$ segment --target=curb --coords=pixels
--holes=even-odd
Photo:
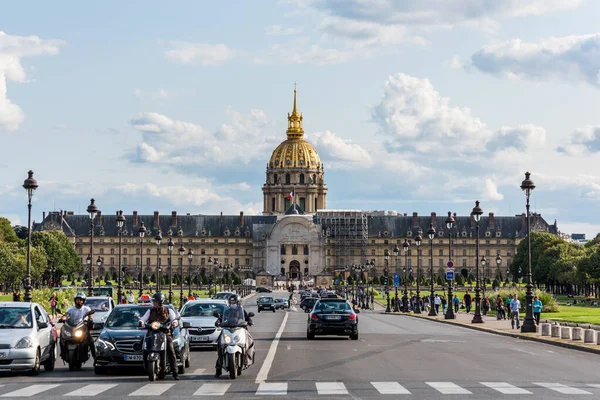
[[[411,314],[389,313],[384,313],[379,314],[404,315],[414,318],[431,321],[439,323],[452,325],[489,333],[509,337],[543,343],[565,348],[596,354],[600,354],[600,348],[593,348],[565,342],[560,342],[547,339],[537,336],[532,336],[525,334],[506,332],[499,331],[491,328],[485,328],[480,325],[470,325],[451,321],[453,320],[443,320],[430,318],[423,316]]]

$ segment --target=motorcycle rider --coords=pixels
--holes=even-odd
[[[75,305],[68,308],[64,315],[62,317],[62,321],[69,319],[69,318],[82,319],[92,311],[90,307],[85,306],[86,296],[83,292],[77,292],[74,297]],[[85,340],[87,342],[90,349],[90,352],[94,360],[96,358],[94,342],[93,342],[90,331],[89,326],[88,328]]]
[[[145,324],[150,324],[154,322],[158,322],[162,324],[170,323],[173,328],[177,327],[178,323],[176,314],[172,309],[164,306],[165,297],[163,293],[157,292],[152,297],[153,307],[147,311],[140,319],[139,323],[141,327]],[[170,329],[166,334],[167,342],[167,357],[174,380],[179,380],[177,362],[173,342],[172,333]]]
[[[228,303],[229,307],[225,308],[223,315],[219,317],[215,323],[215,326],[228,325],[236,325],[244,321],[250,326],[254,325],[252,320],[245,311],[240,303],[240,297],[236,294],[231,294],[228,299]],[[222,374],[223,357],[222,356],[221,348],[217,347],[218,356],[215,368],[216,368],[215,378],[219,378]],[[248,332],[247,339],[247,349],[251,348],[253,345],[253,340],[250,334]],[[216,342],[220,344],[222,334],[222,330]]]

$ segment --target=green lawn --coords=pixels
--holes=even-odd
[[[587,323],[600,325],[600,307],[578,306],[561,306],[559,308],[559,312],[555,313],[542,313],[541,318],[544,319],[549,319],[562,322]]]

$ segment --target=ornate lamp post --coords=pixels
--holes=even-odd
[[[96,263],[98,267],[98,275],[100,279],[100,268],[102,267],[104,259],[99,256],[98,257],[96,261]]]
[[[482,281],[483,281],[482,288],[482,299],[485,299],[486,279],[487,273],[486,275],[487,260],[484,255],[482,257],[480,261],[480,262],[482,269],[483,272],[482,273],[483,276]]]
[[[404,294],[402,299],[403,303],[403,312],[409,312],[408,299],[408,295],[407,286],[408,276],[405,272],[409,269],[408,266],[408,253],[410,246],[410,244],[406,238],[403,244],[403,245],[403,246],[405,258],[405,265],[403,269],[404,274],[403,275],[404,283],[405,291],[404,289]]]
[[[169,280],[169,292],[168,294],[169,304],[172,304],[173,291],[172,290],[172,282],[173,278],[172,271],[172,253],[174,246],[174,244],[171,237],[170,236],[167,244],[168,254],[168,258]]]
[[[31,219],[32,199],[34,192],[38,187],[37,181],[33,177],[33,171],[29,170],[28,173],[28,178],[24,181],[23,188],[26,189],[28,198],[28,226],[27,254],[26,269],[25,287],[24,302],[31,302],[32,298],[31,271],[31,255],[30,257],[31,249]]]
[[[193,257],[193,252],[191,248],[188,251],[188,258],[189,262],[188,273],[188,297],[192,295],[191,286],[191,273]]]
[[[445,319],[456,319],[452,305],[453,295],[453,282],[451,279],[448,283],[448,296],[447,305],[448,303],[447,311],[445,315]],[[452,244],[452,229],[455,223],[455,221],[450,211],[449,210],[448,216],[445,222],[448,230],[449,249],[449,253],[448,258],[450,262],[452,259],[451,242]]]
[[[501,280],[500,267],[502,262],[502,258],[499,253],[495,259],[497,266],[497,278],[499,284]]]
[[[393,253],[395,257],[395,274],[398,275],[399,271],[398,259],[400,252],[400,248],[396,245],[393,250]],[[398,291],[398,287],[397,287],[394,282],[395,289],[394,310],[394,312],[400,312],[399,303]]]
[[[430,247],[430,298],[429,300],[430,308],[428,316],[436,316],[434,304],[435,298],[434,288],[433,271],[433,239],[434,241],[436,230],[431,223],[428,231],[428,235]],[[451,299],[448,300],[451,301]]]
[[[534,183],[530,178],[531,173],[527,172],[525,174],[525,180],[522,181],[521,188],[524,192],[526,197],[527,225],[528,253],[528,266],[527,273],[526,296],[526,313],[524,321],[521,327],[521,332],[536,332],[536,327],[533,316],[532,304],[533,298],[533,293],[531,255],[531,239],[530,235],[531,231],[530,222],[530,197],[531,193],[536,187]]]
[[[156,287],[156,291],[159,292],[161,291],[160,287],[161,283],[161,276],[160,255],[160,247],[162,240],[162,236],[160,230],[154,238],[157,246],[157,256],[156,275],[157,283]]]
[[[387,297],[387,304],[385,312],[387,313],[391,312],[390,303],[389,282],[389,253],[388,249],[384,249],[385,270],[384,268],[385,276],[386,287]],[[396,303],[397,301],[397,286],[396,288]]]
[[[185,248],[181,242],[178,252],[179,254],[179,264],[180,286],[180,305],[179,310],[180,308],[180,311],[184,304],[183,285],[183,258],[185,254]]]
[[[123,294],[122,277],[123,272],[122,269],[121,262],[122,240],[122,229],[124,225],[125,221],[125,217],[122,210],[118,210],[116,214],[116,222],[118,230],[118,235],[119,239],[118,246],[118,282],[117,295],[119,305],[122,301]]]
[[[418,234],[415,238],[415,243],[417,247],[417,284],[415,304],[414,313],[419,314],[421,313],[420,300],[420,285],[419,281],[420,275],[420,253],[419,255],[420,250],[419,249],[422,242],[422,238],[420,234]]]
[[[471,323],[482,323],[484,322],[481,315],[481,306],[480,287],[479,264],[479,222],[483,211],[479,205],[480,203],[479,201],[475,201],[475,206],[472,211],[471,214],[474,218],[476,222],[476,282],[475,293],[476,291],[475,301],[475,313]]]
[[[138,230],[140,239],[140,278],[139,295],[140,299],[143,294],[143,274],[144,276],[143,269],[143,243],[146,232],[147,231],[143,221],[142,221],[140,226]]]
[[[90,201],[90,205],[88,205],[87,210],[90,220],[90,258],[88,264],[89,269],[88,272],[88,296],[93,296],[93,270],[92,266],[93,248],[94,226],[94,220],[99,210],[95,204],[95,200],[92,198]]]

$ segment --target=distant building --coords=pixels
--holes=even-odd
[[[571,235],[571,239],[576,240],[574,241],[586,240],[586,235],[584,234],[578,233],[574,233],[572,234]]]

